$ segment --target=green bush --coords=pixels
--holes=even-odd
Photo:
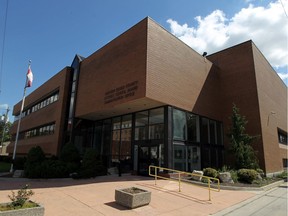
[[[62,161],[58,160],[48,159],[41,163],[41,178],[64,178],[69,176],[69,172],[66,166],[66,163]]]
[[[232,180],[234,181],[234,183],[238,182],[238,175],[236,170],[232,170],[228,171],[230,172]]]
[[[25,166],[24,173],[25,177],[30,178],[41,178],[41,169],[42,171],[41,163],[37,164],[38,163],[33,164],[29,163],[26,163]]]
[[[27,159],[24,168],[24,175],[29,178],[40,178],[41,176],[41,163],[45,160],[45,156],[43,150],[38,146],[34,147],[32,147],[29,151],[27,155]]]
[[[41,147],[39,146],[35,146],[37,147],[32,147],[29,151],[27,157],[27,163],[37,163],[41,162],[45,160],[45,155]]]
[[[107,171],[107,167],[103,166],[102,162],[98,156],[96,150],[94,149],[87,149],[83,157],[83,159],[80,170],[77,176],[73,176],[76,178],[89,178],[98,176],[102,175],[106,175]]]
[[[67,143],[63,148],[60,154],[60,160],[66,163],[67,170],[68,174],[76,172],[78,172],[80,165],[80,154],[78,150],[75,145],[71,144],[72,143]]]
[[[68,162],[79,163],[80,159],[80,155],[78,150],[75,145],[71,144],[72,143],[69,143],[65,144],[60,154],[60,160],[65,161],[63,162]]]
[[[210,168],[207,168],[203,169],[203,175],[206,176],[210,177],[215,178],[218,176],[218,173],[216,169]]]
[[[258,173],[256,170],[250,169],[240,169],[240,171],[239,169],[237,173],[238,175],[238,180],[241,182],[249,183],[250,184],[255,180],[257,179]]]
[[[287,180],[288,176],[288,175],[287,171],[283,171],[281,174],[277,175],[277,177],[282,179]]]
[[[12,195],[8,195],[11,201],[11,205],[13,209],[16,209],[18,207],[22,208],[26,201],[28,201],[30,197],[34,195],[34,192],[32,190],[28,190],[28,185],[25,185],[23,188],[17,191],[17,193],[16,195],[14,191],[12,191]]]

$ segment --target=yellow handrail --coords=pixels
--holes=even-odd
[[[149,176],[155,177],[155,186],[157,178],[161,179],[172,180],[176,180],[172,178],[168,178],[157,174],[158,173],[157,170],[172,172],[177,174],[178,172],[178,178],[179,192],[181,192],[181,182],[186,183],[192,183],[187,181],[186,181],[180,177],[184,174],[190,176],[198,176],[196,177],[207,179],[208,190],[209,196],[209,201],[211,201],[211,190],[213,191],[220,192],[220,183],[219,179],[211,177],[201,175],[189,172],[186,172],[172,169],[156,166],[150,165],[149,168]],[[210,185],[211,180],[213,180],[217,182],[217,190],[216,190],[213,188],[211,188],[211,183]],[[152,169],[154,169],[154,174],[152,173]],[[194,185],[197,186],[202,187],[204,186]],[[206,188],[205,186],[204,188]]]

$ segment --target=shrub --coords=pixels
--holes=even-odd
[[[69,175],[68,169],[65,162],[58,160],[48,159],[41,163],[41,178],[61,178],[68,177]]]
[[[85,154],[84,154],[82,163],[81,168],[78,175],[73,177],[78,178],[87,178],[94,177],[102,175],[106,175],[107,171],[107,167],[103,166],[102,162],[98,156],[96,150],[94,149],[90,149],[86,150]]]
[[[206,168],[204,169],[203,170],[203,175],[206,176],[210,177],[215,178],[219,175],[218,174],[217,170],[216,170],[212,168]]]
[[[256,170],[250,169],[240,169],[240,171],[239,169],[237,173],[238,175],[238,179],[239,181],[251,184],[253,181],[257,179],[258,173]]]
[[[45,155],[41,147],[39,146],[35,146],[37,147],[32,147],[29,151],[27,157],[27,163],[37,163],[41,162],[45,160]]]
[[[8,195],[11,201],[11,207],[16,208],[20,208],[24,205],[26,201],[28,201],[31,196],[35,194],[34,193],[32,190],[28,190],[28,185],[25,185],[23,188],[17,191],[17,195],[15,195],[14,191],[12,191],[12,195]]]
[[[66,164],[68,174],[73,173],[78,171],[80,166],[80,154],[78,150],[75,145],[71,144],[72,143],[67,143],[63,148],[60,154],[60,160],[65,162]]]
[[[45,160],[45,156],[43,150],[41,149],[42,148],[38,146],[36,147],[32,147],[29,151],[27,156],[27,160],[24,167],[24,175],[29,178],[40,178],[41,176],[41,163]]]
[[[261,174],[259,175],[263,178],[265,175],[264,171],[262,169],[259,168],[255,170],[259,173],[257,174]]]
[[[60,160],[65,161],[63,162],[68,162],[79,163],[80,159],[80,155],[78,150],[75,145],[72,144],[72,143],[69,143],[65,144],[60,154]]]
[[[288,176],[288,175],[287,171],[283,171],[282,173],[277,175],[278,178],[283,178],[281,179],[287,180]]]
[[[234,181],[234,183],[238,182],[238,175],[236,170],[232,170],[228,171],[230,172],[232,180]]]

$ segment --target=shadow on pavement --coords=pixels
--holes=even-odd
[[[137,181],[141,181],[154,180],[150,177],[138,176],[133,176],[129,174],[125,174],[120,177],[117,175],[100,176],[98,177],[87,179],[80,179],[76,180],[71,178],[51,179],[38,179],[16,178],[10,178],[0,177],[0,189],[1,191],[6,190],[17,190],[28,184],[31,189],[43,188],[64,187],[92,184],[97,183],[106,182]]]

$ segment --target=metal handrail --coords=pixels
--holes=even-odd
[[[182,175],[193,176],[201,177],[205,179],[207,179],[208,190],[209,196],[209,201],[211,201],[211,190],[213,191],[220,192],[220,183],[219,179],[211,177],[201,175],[189,172],[187,172],[171,169],[157,166],[151,165],[149,167],[149,176],[155,177],[155,185],[158,178],[161,179],[178,181],[179,188],[179,192],[181,192],[181,182],[191,184],[191,182],[189,182],[186,180],[181,178]],[[156,174],[158,173],[157,170],[166,171],[172,172],[177,174],[178,172],[178,178],[172,179],[174,178],[169,178]],[[213,188],[211,188],[211,180],[213,180],[217,182],[217,190]],[[207,188],[199,185],[198,185],[194,185],[196,186],[204,188]],[[154,173],[153,174],[152,169],[154,169]]]

